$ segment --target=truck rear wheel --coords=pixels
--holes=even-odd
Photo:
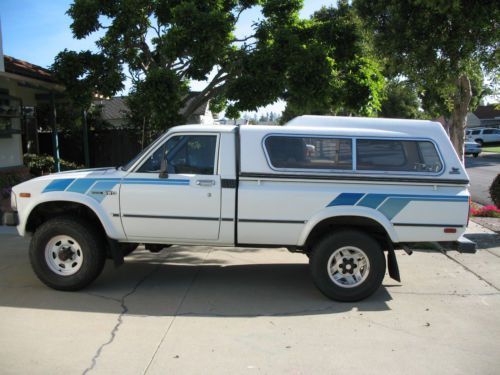
[[[335,300],[349,302],[361,300],[373,294],[380,286],[384,277],[386,266],[384,254],[378,242],[366,233],[355,230],[344,230],[332,234],[324,238],[314,246],[309,263],[312,276],[315,284],[324,295]]]
[[[35,273],[42,282],[53,289],[69,291],[79,290],[87,286],[98,277],[102,270],[105,262],[105,248],[102,237],[94,227],[83,221],[70,217],[56,217],[42,224],[33,235],[30,246],[30,262]]]

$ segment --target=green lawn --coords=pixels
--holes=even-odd
[[[487,152],[493,152],[500,153],[500,146],[492,146],[488,147],[484,147],[483,146],[482,151]]]

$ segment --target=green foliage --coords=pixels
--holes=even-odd
[[[73,21],[71,27],[75,37],[81,39],[103,28],[105,32],[98,42],[99,53],[62,51],[53,67],[79,103],[86,103],[90,93],[97,91],[107,96],[119,90],[123,81],[122,64],[127,67],[132,86],[129,104],[131,109],[131,122],[142,126],[145,120],[148,129],[156,132],[182,121],[178,112],[182,108],[186,119],[201,105],[212,99],[211,108],[215,110],[227,109],[226,115],[231,118],[238,117],[240,111],[251,111],[280,99],[287,100],[287,113],[338,113],[372,115],[380,108],[381,95],[384,84],[380,67],[371,50],[369,36],[363,29],[361,21],[346,0],[340,1],[337,7],[323,8],[308,20],[300,19],[299,12],[303,4],[302,0],[178,0],[171,1],[133,0],[101,1],[97,0],[75,0],[68,12]],[[261,5],[262,17],[253,24],[252,32],[238,39],[233,33],[241,13],[256,5]],[[191,80],[208,80],[207,86],[194,101],[186,93]]]
[[[121,70],[120,60],[101,54],[95,54],[89,51],[76,52],[65,49],[57,55],[53,64],[52,68],[58,80],[64,83],[68,95],[76,107],[86,109],[90,106],[94,94],[99,93],[105,96],[110,96],[123,88],[123,84],[124,76]]]
[[[354,9],[345,1],[340,1],[336,7],[324,8],[314,14],[312,18],[306,25],[304,33],[310,42],[290,58],[289,83],[286,93],[287,107],[283,116],[283,121],[304,113],[315,114],[332,114],[374,116],[380,108],[385,81],[382,75],[380,66],[371,49],[371,41],[364,31],[364,26]]]
[[[55,161],[53,157],[49,155],[24,154],[24,164],[30,169],[30,173],[36,176],[44,175],[55,172]],[[83,168],[83,166],[72,162],[67,161],[60,159],[61,171],[67,170],[71,170]]]
[[[142,124],[144,118],[148,118],[150,127],[157,130],[164,129],[168,127],[183,122],[179,112],[183,104],[182,99],[188,94],[188,88],[186,82],[179,79],[175,72],[157,68],[153,68],[143,81],[139,81],[132,90],[127,101],[128,107],[131,108],[129,121],[133,123]]]
[[[394,80],[387,83],[385,96],[381,104],[381,109],[379,113],[380,117],[391,118],[414,119],[424,118],[425,117],[423,112],[419,110],[420,104],[416,89],[408,82],[403,81],[401,82]]]
[[[496,206],[500,208],[500,175],[499,173],[493,181],[489,190],[490,196]]]

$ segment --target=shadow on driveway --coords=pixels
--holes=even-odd
[[[229,264],[231,258],[220,254],[224,259],[217,259],[218,253],[214,251],[208,259],[206,253],[181,250],[159,255],[141,251],[128,258],[124,265],[115,270],[109,261],[103,274],[88,288],[79,292],[59,292],[44,286],[34,275],[26,258],[3,270],[0,277],[0,306],[9,307],[103,313],[125,313],[140,316],[175,316],[240,317],[273,316],[291,316],[339,313],[356,309],[360,311],[381,311],[389,309],[387,303],[391,298],[384,286],[368,300],[354,303],[339,303],[325,298],[313,285],[307,264],[302,263],[288,264]]]

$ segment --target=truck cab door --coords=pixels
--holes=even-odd
[[[189,242],[193,240],[217,240],[219,235],[221,198],[221,180],[217,170],[217,162],[219,134],[184,134],[176,133],[155,149],[144,162],[122,180],[120,190],[120,214],[124,230],[128,239],[170,242]],[[160,176],[160,169],[166,158],[168,168],[168,176]]]

